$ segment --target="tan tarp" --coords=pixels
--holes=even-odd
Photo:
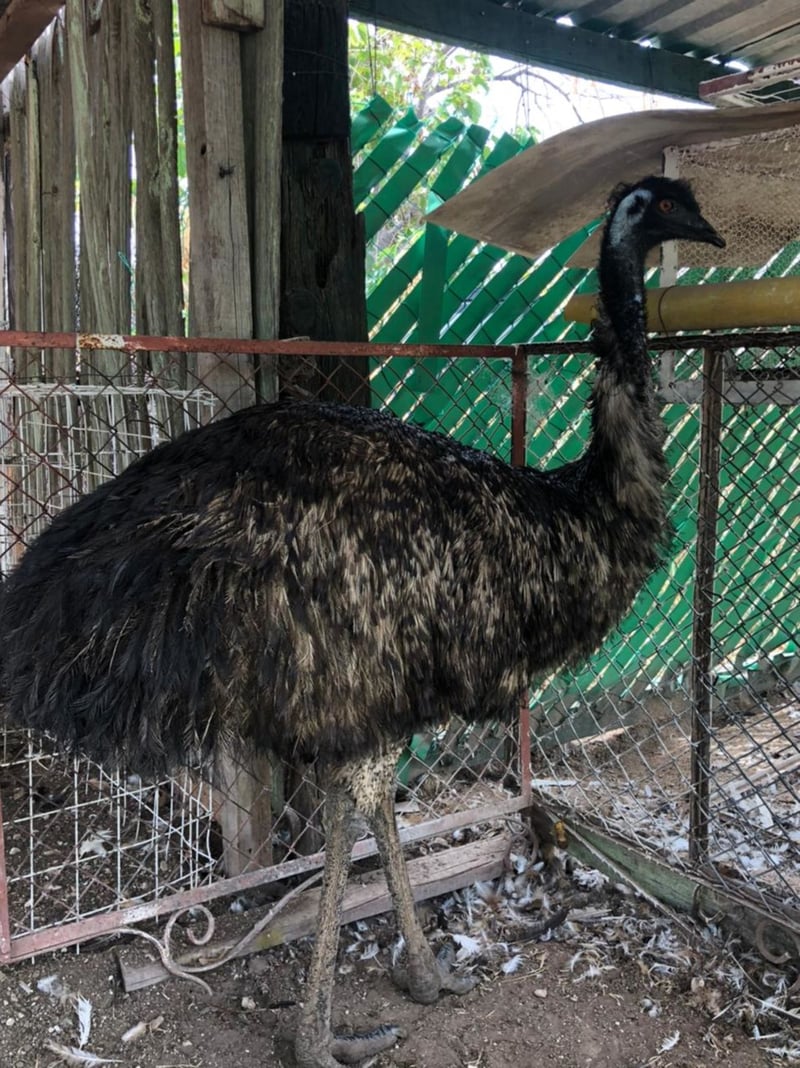
[[[528,256],[537,256],[603,212],[610,191],[621,181],[634,181],[647,174],[662,172],[662,152],[667,147],[697,145],[800,126],[800,102],[757,107],[716,110],[674,109],[615,116],[576,127],[539,143],[481,177],[429,215],[428,220],[446,228]],[[799,176],[796,172],[783,176],[767,175],[767,182],[781,183],[781,197],[755,180],[747,197],[750,210],[769,219],[778,199],[785,200],[785,186],[792,186],[792,210],[798,223],[794,237],[800,236],[800,201],[797,194]],[[702,180],[693,182],[702,206],[715,225],[714,204],[719,196],[719,176],[715,176],[710,197],[703,195]],[[737,248],[729,244],[728,250],[703,249],[718,264],[741,265]],[[742,178],[734,174],[728,179],[737,196],[742,196]],[[592,250],[587,262],[595,262],[597,254]]]

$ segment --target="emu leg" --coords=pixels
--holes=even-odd
[[[351,851],[356,835],[353,799],[345,787],[332,782],[328,788],[325,809],[326,847],[325,875],[318,916],[318,926],[305,995],[295,1039],[295,1057],[300,1068],[338,1068],[343,1063],[352,1063],[391,1047],[401,1035],[399,1029],[387,1025],[365,1035],[333,1037],[331,1030],[331,1009],[342,902],[347,881]]]
[[[414,898],[397,829],[394,808],[394,772],[395,760],[393,755],[387,774],[380,776],[379,789],[372,792],[370,797],[356,795],[356,804],[367,817],[378,845],[398,925],[405,942],[407,964],[404,969],[395,969],[393,978],[400,988],[407,989],[413,999],[424,1004],[435,1002],[442,991],[460,994],[468,992],[476,984],[472,978],[451,974],[452,957],[445,954],[435,956],[425,936],[416,914]]]

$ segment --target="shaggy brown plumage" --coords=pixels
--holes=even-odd
[[[311,989],[297,1036],[300,1064],[325,1068],[348,1056],[346,1043],[332,1045],[329,1022],[338,915],[351,839],[348,827],[354,803],[367,812],[379,841],[410,960],[405,982],[418,1000],[432,1000],[442,988],[461,989],[433,960],[416,922],[391,810],[391,752],[413,731],[456,713],[473,721],[513,712],[522,689],[536,674],[585,658],[622,616],[658,558],[665,531],[663,434],[646,346],[642,279],[646,250],[672,235],[720,244],[685,185],[653,177],[616,193],[599,266],[605,316],[594,335],[599,367],[592,396],[592,440],[583,458],[556,471],[515,470],[498,460],[375,411],[309,403],[256,406],[159,447],[56,518],[5,583],[0,610],[1,687],[8,715],[102,759],[120,756],[137,769],[162,768],[212,750],[221,735],[244,738],[251,747],[320,761],[329,774],[328,868]]]

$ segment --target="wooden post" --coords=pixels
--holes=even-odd
[[[245,175],[242,93],[239,34],[203,24],[195,0],[179,0],[182,52],[187,170],[191,218],[189,282],[189,333],[194,336],[251,338],[253,322]],[[252,359],[246,355],[198,354],[196,372],[201,384],[215,394],[220,414],[252,404],[255,398]]]
[[[125,47],[120,5],[103,4],[98,24],[90,24],[83,0],[66,0],[67,52],[80,190],[81,250],[80,262],[81,330],[127,334],[131,325],[131,279],[129,270],[131,209],[129,56]],[[128,359],[121,352],[106,350],[92,354],[92,366],[85,368],[85,379],[107,381],[126,372]]]
[[[252,295],[245,173],[244,126],[239,34],[203,24],[196,0],[179,0],[182,50],[188,174],[191,218],[189,287],[189,332],[196,336],[250,338],[253,331]],[[220,751],[215,764],[215,783],[224,797],[218,813],[224,841],[224,866],[228,877],[271,863],[271,778],[268,757],[244,759],[233,751]],[[197,355],[197,374],[203,386],[215,394],[221,414],[252,404],[255,399],[253,360],[245,355],[207,353]]]
[[[362,341],[367,339],[365,283],[365,246],[362,220],[354,211],[350,138],[347,0],[286,0],[284,69],[281,293],[281,333],[283,337],[306,336],[316,340]],[[294,384],[298,393],[334,401],[367,404],[370,398],[367,361],[359,357],[343,358],[319,358],[298,378],[296,361],[281,361],[281,386],[295,371]]]
[[[724,377],[723,353],[716,348],[708,347],[704,351],[703,376],[704,387],[701,414],[701,434],[693,622],[691,693],[693,703],[689,845],[690,859],[696,863],[705,861],[708,850],[710,809],[709,803],[710,749],[712,704],[712,629],[719,492],[721,418]]]
[[[250,232],[253,336],[260,339],[279,338],[281,181],[284,0],[267,0],[263,30],[241,38],[243,95],[248,102],[244,116],[244,128]],[[256,389],[259,400],[274,400],[278,394],[277,357],[260,355],[255,361]]]
[[[283,158],[281,208],[281,278],[280,331],[282,337],[307,336],[313,340],[366,341],[365,246],[362,221],[354,211],[350,133],[347,0],[285,0],[283,111]],[[285,356],[279,360],[280,389],[286,395],[357,404],[369,404],[368,361],[362,357],[320,357],[301,362]],[[320,792],[311,766],[285,767],[283,792],[304,825],[293,846],[300,852],[313,852],[320,846]]]
[[[67,63],[65,33],[62,21],[57,19],[50,29],[36,44],[35,55],[40,97],[41,181],[42,187],[42,330],[65,332],[76,329],[75,208],[76,187],[74,126],[70,101],[69,69]],[[75,351],[65,348],[45,352],[46,377],[73,381],[76,371]]]

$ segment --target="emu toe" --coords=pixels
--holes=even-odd
[[[392,979],[400,989],[408,992],[412,999],[423,1004],[432,1004],[444,992],[462,995],[473,989],[477,980],[471,976],[458,975],[454,973],[455,953],[451,945],[447,945],[434,957],[432,953],[420,955],[414,958],[410,957],[405,965],[396,967],[392,970]]]
[[[297,1038],[295,1048],[295,1057],[298,1068],[338,1068],[342,1065],[356,1064],[365,1059],[376,1055],[394,1046],[398,1040],[405,1037],[405,1033],[399,1026],[384,1024],[369,1032],[332,1036],[326,1039],[299,1032]]]

